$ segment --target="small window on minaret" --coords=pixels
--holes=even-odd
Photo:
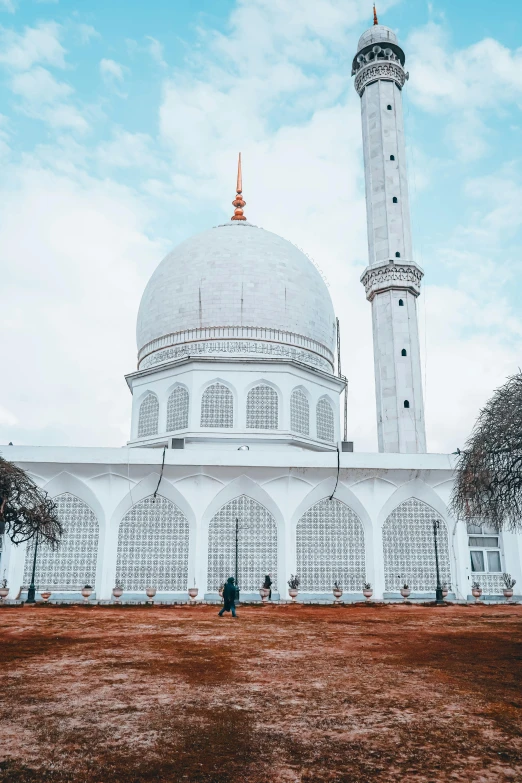
[[[404,408],[409,408],[410,406],[409,402],[410,401],[406,400],[404,402]]]
[[[398,199],[397,197],[393,197],[393,203],[398,203]]]
[[[404,306],[404,303],[402,299],[399,299],[399,306]]]
[[[393,161],[395,160],[395,156],[394,155],[390,155],[390,160]]]
[[[396,258],[400,258],[401,256],[400,252],[396,252],[395,255]]]
[[[407,353],[406,349],[402,349],[401,354],[403,356],[407,356]]]
[[[387,105],[387,110],[392,110],[392,106],[391,105]]]

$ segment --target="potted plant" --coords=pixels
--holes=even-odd
[[[398,578],[402,580],[402,587],[400,590],[401,595],[405,601],[408,599],[411,593],[411,590],[407,581],[403,576],[402,578],[399,574]]]
[[[445,583],[443,583],[442,586],[442,596],[445,600],[451,588],[451,585],[449,585]]]
[[[45,590],[40,593],[42,600],[43,598],[44,603],[47,603],[52,593],[48,590]]]
[[[367,582],[363,582],[363,596],[364,594],[366,600],[369,601],[371,600],[373,594],[373,590],[371,586],[371,583]]]
[[[300,582],[299,576],[295,575],[291,575],[291,576],[287,583],[289,587],[288,591],[291,598],[294,603],[298,594],[298,590]]]
[[[333,584],[334,603],[339,603],[341,598],[343,594],[343,590],[338,580],[336,580]]]
[[[93,587],[91,585],[87,584],[82,588],[81,593],[82,597],[83,596],[85,603],[88,603],[90,597],[93,591]]]
[[[119,580],[115,580],[115,585],[112,591],[113,597],[114,595],[115,602],[119,602],[123,593],[123,586]]]
[[[507,601],[510,601],[513,595],[513,588],[517,581],[513,579],[509,573],[503,573],[502,576],[505,586],[503,590],[503,594]]]
[[[198,595],[199,590],[196,586],[194,580],[194,586],[188,589],[189,598],[191,603],[195,603],[195,600]]]
[[[153,604],[155,596],[157,591],[156,588],[151,587],[147,587],[145,591],[148,599],[146,603]]]
[[[473,581],[472,584],[472,594],[475,598],[475,601],[478,602],[482,594],[482,590],[479,582],[477,581]]]
[[[7,579],[3,578],[0,583],[0,602],[3,602],[9,593],[9,588],[7,587],[8,583]]]
[[[262,602],[265,603],[268,601],[268,597],[270,592],[270,589],[263,586],[259,587],[259,592]]]

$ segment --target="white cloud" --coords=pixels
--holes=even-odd
[[[73,90],[71,86],[63,82],[59,82],[53,77],[49,71],[39,66],[31,70],[20,73],[16,73],[11,80],[11,88],[13,92],[32,104],[54,103],[58,100],[62,100],[68,97],[72,94]]]
[[[109,81],[113,81],[124,82],[124,66],[111,59],[102,59],[100,62],[100,72],[103,78]]]
[[[99,161],[106,167],[123,168],[131,168],[146,167],[150,170],[154,170],[159,166],[158,161],[153,151],[153,143],[151,138],[148,134],[140,133],[131,133],[119,128],[114,131],[112,140],[98,144],[96,155]]]
[[[10,13],[14,13],[16,9],[15,5],[13,1],[14,0],[0,0],[0,9],[6,11]]]
[[[93,26],[83,23],[78,23],[74,25],[74,27],[78,34],[82,44],[87,44],[94,38],[101,38],[100,34]]]
[[[148,41],[148,51],[153,60],[162,68],[166,68],[167,64],[164,58],[164,49],[163,45],[156,39],[151,36],[146,36],[146,40]]]
[[[65,68],[65,50],[60,42],[62,27],[55,22],[42,22],[32,28],[26,27],[22,34],[5,28],[0,29],[0,63],[16,70],[29,70],[36,62],[60,68]]]

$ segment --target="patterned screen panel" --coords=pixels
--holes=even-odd
[[[232,392],[224,385],[218,382],[208,387],[204,392],[202,396],[201,409],[201,419],[200,423],[201,427],[233,428],[233,412],[234,404]]]
[[[156,435],[158,432],[159,402],[157,397],[153,394],[149,393],[143,400],[139,409],[138,432],[138,437],[146,437]]]
[[[38,544],[35,584],[39,590],[64,591],[79,591],[87,584],[95,587],[99,534],[99,526],[96,516],[85,502],[70,493],[65,493],[54,498],[64,531],[59,547],[55,552],[45,543]],[[28,588],[31,579],[34,556],[34,542],[30,541],[27,547],[24,572],[24,586]]]
[[[304,591],[331,593],[334,581],[338,581],[345,592],[361,592],[366,577],[364,533],[362,522],[352,509],[336,499],[331,500],[327,498],[318,502],[303,515],[297,524],[296,535],[297,559],[297,573],[301,580],[300,588]]]
[[[334,415],[332,405],[326,398],[323,398],[318,401],[316,408],[317,428],[317,438],[330,442],[334,442],[335,438]]]
[[[305,435],[309,435],[309,402],[304,392],[299,389],[295,389],[291,395],[290,403],[291,425],[291,431],[297,433]]]
[[[246,421],[247,428],[258,429],[276,430],[278,427],[278,396],[276,391],[271,387],[265,384],[260,384],[250,390],[247,396]]]
[[[433,592],[436,587],[435,549],[433,527],[433,519],[439,520],[440,526],[437,535],[440,577],[443,583],[450,584],[451,578],[448,542],[448,533],[444,520],[433,508],[413,497],[402,503],[389,515],[384,524],[382,534],[383,538],[385,581],[385,591],[398,591],[405,580],[413,591]]]
[[[167,404],[167,432],[180,430],[188,428],[189,409],[189,395],[188,390],[181,386],[176,386],[169,396]]]
[[[116,573],[116,578],[125,590],[135,590],[142,591],[151,586],[161,591],[185,591],[188,585],[189,524],[186,518],[175,504],[158,494],[155,499],[151,496],[136,503],[123,518],[119,527]]]
[[[483,596],[488,595],[503,595],[503,591],[505,587],[501,574],[497,574],[491,573],[487,574],[479,573],[472,573],[471,575],[472,579],[478,581],[483,591]],[[471,595],[471,588],[469,588],[469,592]]]
[[[208,554],[208,590],[215,591],[231,576],[235,576],[235,551],[236,519],[239,519],[238,544],[238,578],[240,589],[246,591],[257,591],[263,582],[265,574],[271,574],[273,582],[273,589],[277,590],[277,526],[274,518],[266,508],[258,502],[244,495],[225,504],[211,521],[209,527]]]

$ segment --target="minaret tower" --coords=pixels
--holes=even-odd
[[[378,437],[379,452],[422,453],[426,451],[426,446],[416,301],[419,295],[423,271],[413,259],[406,166],[402,102],[402,89],[409,75],[404,70],[405,56],[392,30],[379,24],[374,6],[374,25],[361,36],[351,72],[355,77],[355,88],[361,98],[362,127],[366,192],[369,263],[361,278],[372,308]]]

